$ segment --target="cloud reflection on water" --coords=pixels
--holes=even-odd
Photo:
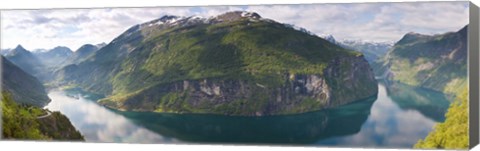
[[[359,133],[349,136],[332,138],[318,142],[318,144],[332,145],[337,146],[337,145],[357,147],[374,147],[405,148],[405,146],[412,146],[406,148],[411,148],[418,140],[424,138],[432,129],[435,123],[434,121],[426,117],[416,110],[403,110],[396,105],[387,94],[385,86],[379,85],[378,99],[373,105],[370,115]]]
[[[129,120],[122,116],[114,113],[99,105],[94,102],[85,99],[81,97],[78,99],[66,96],[62,91],[52,91],[48,94],[52,101],[50,104],[45,107],[50,110],[55,111],[59,111],[67,116],[75,127],[84,135],[87,142],[104,142],[127,143],[179,143],[177,140],[163,137],[145,128],[136,125]]]
[[[274,121],[276,127],[268,129],[265,134],[275,134],[273,128],[289,130],[283,131],[278,135],[285,136],[289,134],[307,138],[309,134],[324,132],[325,128],[321,123],[313,123],[292,127],[290,130],[274,118],[269,121],[263,119],[259,122],[257,118],[242,118],[234,119],[215,116],[211,117],[198,115],[192,116],[179,116],[167,114],[155,115],[143,115],[129,114],[134,120],[113,112],[93,102],[83,98],[77,99],[72,98],[59,91],[53,91],[48,94],[52,101],[47,107],[51,110],[59,111],[68,116],[74,125],[86,138],[90,142],[114,142],[137,143],[182,143],[178,140],[181,136],[198,138],[204,136],[210,137],[201,140],[217,139],[215,137],[224,139],[229,138],[233,140],[244,141],[240,138],[250,138],[257,134],[247,134],[265,128],[273,124],[261,124]],[[410,109],[401,109],[387,93],[384,85],[379,85],[379,92],[376,101],[369,105],[359,108],[359,104],[340,108],[332,115],[331,124],[328,137],[311,137],[318,139],[311,142],[317,142],[311,145],[321,145],[349,147],[368,147],[411,148],[418,140],[423,138],[431,131],[435,121],[416,110]],[[298,116],[290,122],[290,126],[302,120],[313,120],[317,121],[323,119],[319,116]],[[235,127],[237,122],[254,124],[265,126],[244,130],[248,127]],[[348,128],[352,128],[351,133],[345,133]],[[159,120],[151,120],[153,117],[159,117]],[[355,121],[360,122],[355,129]],[[245,132],[246,134],[235,134],[239,132]],[[290,121],[283,118],[279,121]],[[358,116],[361,112],[365,116]],[[349,117],[346,120],[340,117]],[[338,134],[331,131],[340,131]],[[162,132],[169,134],[163,136]],[[303,130],[296,131],[299,127]],[[364,112],[365,108],[370,112]],[[142,123],[141,126],[134,123]],[[304,131],[308,133],[299,133]]]

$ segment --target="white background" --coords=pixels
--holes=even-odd
[[[27,9],[50,8],[73,8],[126,7],[159,6],[184,6],[207,5],[234,5],[257,4],[287,4],[310,3],[337,3],[360,2],[395,2],[418,1],[423,1],[421,0],[245,0],[239,1],[229,0],[204,0],[200,1],[190,0],[172,0],[166,1],[144,0],[83,0],[79,1],[59,0],[13,0],[9,1],[1,1],[0,9]],[[80,143],[58,142],[53,143],[37,142],[0,141],[0,150],[44,150],[57,151],[73,150],[75,151],[80,150],[84,151],[89,149],[98,150],[131,151],[164,150],[169,151],[173,150],[177,151],[184,150],[191,150],[202,151],[206,150],[211,151],[223,151],[228,150],[237,151],[242,151],[246,150],[251,151],[262,151],[266,150],[277,151],[289,151],[293,150],[298,151],[313,151],[324,150],[339,151],[360,150],[364,151],[371,150],[401,150],[399,149],[383,149],[341,148],[304,147],[263,146],[234,146],[230,145],[226,146],[214,145],[171,145],[149,144],[118,144],[96,143]],[[476,146],[473,150],[480,151],[480,147]],[[477,4],[479,2],[473,2]]]

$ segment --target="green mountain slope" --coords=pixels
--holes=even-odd
[[[12,98],[22,104],[27,104],[42,107],[51,102],[47,95],[44,87],[37,79],[16,66],[8,60],[2,56],[0,60],[2,65],[2,91],[6,91],[12,94]]]
[[[377,94],[377,86],[371,69],[361,53],[343,49],[323,39],[295,29],[272,20],[261,18],[257,13],[239,12],[230,12],[208,19],[188,17],[165,16],[159,19],[132,27],[84,61],[76,65],[69,65],[56,73],[62,85],[76,85],[88,91],[100,93],[110,96],[99,103],[116,109],[142,111],[212,113],[239,115],[264,115],[306,112],[341,105]]]
[[[51,140],[84,140],[81,135],[70,122],[67,117],[58,112],[54,112],[49,116],[42,118],[37,118],[50,112],[42,108],[50,102],[44,87],[36,78],[19,68],[2,56],[0,59],[2,66],[2,82],[1,102],[2,120],[1,124],[2,132],[2,139],[12,139]]]
[[[389,71],[391,79],[411,85],[424,87],[452,94],[456,94],[459,88],[468,84],[466,79],[467,73],[467,26],[466,26],[457,32],[451,32],[439,35],[435,35],[431,36],[414,33],[410,33],[404,36],[401,40],[396,43],[392,49],[387,55],[385,60],[383,63],[383,71]]]
[[[7,92],[2,92],[2,100],[0,104],[2,112],[2,126],[1,124],[2,133],[1,138],[4,139],[31,140],[83,140],[83,136],[76,130],[70,122],[67,117],[58,112],[51,113],[51,115],[44,118],[37,118],[43,116],[41,115],[46,115],[48,111],[34,106],[24,105],[20,105],[13,100],[11,95]]]

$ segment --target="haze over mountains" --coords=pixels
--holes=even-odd
[[[67,59],[67,58],[73,54],[72,50],[70,48],[62,46],[58,46],[50,50],[36,51],[33,52],[36,57],[48,68],[55,67],[57,67],[63,64]]]
[[[1,55],[2,71],[2,91],[6,91],[11,93],[13,99],[18,101],[18,103],[21,103],[38,106],[43,106],[50,102],[50,100],[46,94],[46,90],[40,81],[39,81],[33,76],[29,74],[12,63],[7,59]]]
[[[363,53],[365,57],[369,63],[372,63],[379,59],[383,57],[387,52],[394,44],[394,42],[373,42],[357,40],[345,40],[339,41],[335,39],[333,35],[325,35],[327,36],[322,36],[322,37],[330,42],[345,48]]]
[[[17,47],[9,51],[5,56],[6,60],[7,59],[20,68],[29,74],[34,76],[38,78],[38,79],[42,79],[46,78],[45,71],[45,67],[43,63],[32,53],[24,48],[20,45],[17,46]]]
[[[34,76],[42,81],[48,81],[52,80],[52,73],[56,70],[66,65],[71,64],[78,63],[100,48],[106,45],[104,43],[94,45],[88,44],[84,45],[90,47],[87,49],[83,47],[79,48],[77,51],[73,51],[69,48],[64,46],[58,46],[54,48],[50,49],[37,49],[32,51],[26,50],[23,46],[19,45],[13,49],[4,49],[0,51],[3,56],[14,64],[21,68],[21,69]]]

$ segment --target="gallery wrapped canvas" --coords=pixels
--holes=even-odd
[[[478,10],[475,5],[467,1],[443,2],[361,3],[326,4],[256,5],[170,7],[56,9],[1,10],[2,114],[1,139],[7,141],[65,141],[103,143],[191,144],[228,144],[285,146],[372,148],[467,149],[478,144],[478,102],[478,92],[478,86]],[[472,84],[472,74],[477,82]]]

